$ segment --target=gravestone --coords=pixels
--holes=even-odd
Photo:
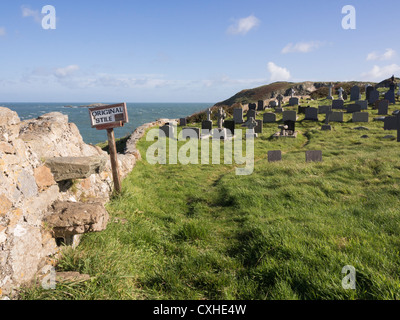
[[[277,107],[276,109],[275,107],[275,113],[282,113],[283,112],[283,108],[281,108]]]
[[[226,114],[222,107],[220,107],[217,114],[217,123],[218,129],[222,129],[223,127],[223,122],[226,117]]]
[[[369,101],[371,92],[375,89],[374,88],[373,86],[367,86],[366,91],[366,100]]]
[[[390,102],[388,103],[394,104],[396,103],[395,98],[395,91],[393,90],[389,90],[386,94],[385,92],[384,98]]]
[[[282,102],[284,98],[280,93],[277,97],[278,102],[278,106],[276,107],[281,108],[282,106]]]
[[[329,121],[332,122],[343,122],[343,114],[345,113],[341,112],[332,112],[332,115],[331,113]]]
[[[225,120],[223,126],[224,124],[224,128],[226,128],[228,132],[227,131],[229,137],[230,136],[234,136],[235,132],[235,121],[233,120]]]
[[[282,119],[284,122],[288,120],[295,121],[297,120],[297,112],[295,111],[283,111],[282,115],[283,117]]]
[[[333,100],[332,93],[333,85],[331,84],[330,83],[328,87],[329,89],[329,94],[327,98],[329,100]]]
[[[248,109],[250,110],[254,110],[255,111],[257,107],[258,106],[254,103],[249,103]]]
[[[240,124],[244,122],[243,117],[243,109],[241,108],[235,108],[233,111],[233,118],[235,122],[236,123]]]
[[[202,131],[204,131],[209,130],[207,131],[211,132],[213,124],[214,123],[210,120],[206,120],[202,121]]]
[[[246,117],[247,117],[247,120],[249,120],[249,118],[254,118],[255,120],[256,116],[256,111],[254,110],[248,110]]]
[[[258,102],[257,109],[259,111],[263,111],[264,109],[264,102],[263,100],[259,100]]]
[[[273,108],[277,107],[277,102],[275,100],[271,100],[269,103],[269,107],[272,107]]]
[[[254,128],[254,132],[257,134],[262,134],[263,130],[263,121],[261,120],[256,120],[257,124],[258,125]]]
[[[277,162],[282,160],[282,154],[281,150],[275,150],[273,151],[268,151],[268,162]]]
[[[318,109],[313,107],[309,107],[311,108],[307,108],[305,112],[305,119],[303,120],[307,120],[318,121]]]
[[[249,129],[246,130],[246,138],[257,138],[258,136],[259,135],[255,132],[255,128],[256,128],[258,124],[256,120],[254,118],[250,117],[247,122],[243,125],[245,126]]]
[[[366,100],[360,100],[356,101],[356,105],[357,104],[361,106],[361,110],[367,110],[368,108],[368,101]]]
[[[305,114],[305,110],[310,107],[308,106],[304,107],[298,106],[298,114]]]
[[[352,115],[352,122],[368,122],[369,120],[369,113],[367,112],[354,112]]]
[[[186,118],[180,118],[180,123],[179,121],[180,125],[181,126],[186,126],[187,125],[187,121]]]
[[[306,162],[322,162],[322,151],[320,150],[310,150],[305,152],[306,158]]]
[[[182,129],[182,139],[192,138],[199,139],[200,139],[200,129],[198,128],[190,127],[186,127]]]
[[[166,138],[170,138],[174,139],[175,137],[175,127],[168,123],[163,126],[159,128],[160,132],[160,136],[165,136]]]
[[[343,95],[343,100],[346,101],[348,100],[348,95],[344,90]]]
[[[350,101],[355,101],[360,100],[360,88],[358,86],[354,86],[351,88],[350,97]]]
[[[395,116],[391,116],[389,117],[385,117],[384,122],[384,130],[397,130],[397,117]]]
[[[289,106],[292,106],[299,105],[299,98],[295,97],[293,97],[289,99]]]
[[[389,101],[387,100],[379,100],[377,105],[378,111],[378,115],[384,115],[388,114]]]
[[[264,113],[263,118],[263,122],[266,123],[272,123],[276,122],[276,114],[274,113]]]
[[[332,103],[332,109],[344,109],[344,101],[342,100],[333,100]]]
[[[378,91],[374,89],[375,90],[373,90],[369,93],[369,97],[368,102],[370,104],[375,104],[377,100],[378,101],[380,97],[379,95],[379,91]]]
[[[326,106],[319,106],[318,109],[318,114],[326,114],[327,112],[332,110],[332,107],[328,105],[324,105]]]
[[[347,106],[347,113],[349,113],[360,112],[361,110],[361,106],[357,104],[351,104]]]

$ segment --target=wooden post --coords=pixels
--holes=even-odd
[[[113,179],[114,183],[114,187],[117,193],[121,193],[121,182],[117,157],[117,152],[114,133],[114,131],[111,127],[111,129],[107,129],[108,141],[110,155],[112,170]]]

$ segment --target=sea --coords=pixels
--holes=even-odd
[[[34,119],[51,112],[59,112],[68,116],[69,121],[76,124],[86,144],[96,144],[107,140],[107,134],[106,130],[97,130],[91,127],[88,107],[82,107],[92,104],[90,103],[0,103],[0,107],[5,107],[17,112],[21,120]],[[154,121],[161,118],[176,119],[185,117],[206,109],[214,105],[214,103],[127,103],[127,109],[130,123],[126,123],[122,128],[114,128],[115,138],[122,138],[133,133],[136,128],[146,123]],[[108,104],[116,104],[114,103],[105,103]]]

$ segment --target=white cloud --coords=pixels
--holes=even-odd
[[[286,81],[290,79],[291,77],[290,72],[285,68],[277,66],[275,63],[271,62],[269,62],[268,65],[268,70],[270,73],[271,74],[270,79],[271,82],[278,81]]]
[[[0,36],[5,36],[6,34],[6,29],[4,27],[0,27]]]
[[[245,35],[246,34],[252,29],[256,27],[260,24],[260,20],[253,15],[251,15],[245,18],[242,18],[238,20],[232,25],[228,28],[227,32],[234,35],[239,34]]]
[[[28,7],[24,6],[21,6],[22,14],[22,15],[24,18],[31,17],[33,18],[35,22],[40,23],[41,23],[42,19],[42,16],[39,10],[33,10]]]
[[[382,67],[380,67],[376,65],[369,71],[361,74],[362,78],[366,80],[375,81],[381,81],[390,77],[394,74],[399,73],[400,71],[400,66],[396,64],[392,64]]]
[[[55,76],[59,78],[62,78],[67,77],[71,75],[75,72],[79,70],[80,69],[78,65],[69,65],[69,66],[62,68],[57,68],[54,73]]]
[[[295,44],[291,43],[287,44],[282,50],[283,55],[284,54],[296,52],[305,53],[307,53],[317,49],[323,45],[323,43],[318,41],[311,41],[309,42],[299,42]]]
[[[379,60],[383,61],[392,59],[396,54],[396,51],[390,48],[389,48],[384,52],[386,53],[380,54],[376,52],[372,52],[367,55],[367,59],[365,60],[370,61]]]

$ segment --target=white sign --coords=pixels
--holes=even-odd
[[[126,104],[125,103],[121,104],[113,105],[93,108],[89,108],[92,127],[99,127],[97,126],[106,127],[118,127],[123,125],[123,124],[128,122],[128,118],[126,108]]]

